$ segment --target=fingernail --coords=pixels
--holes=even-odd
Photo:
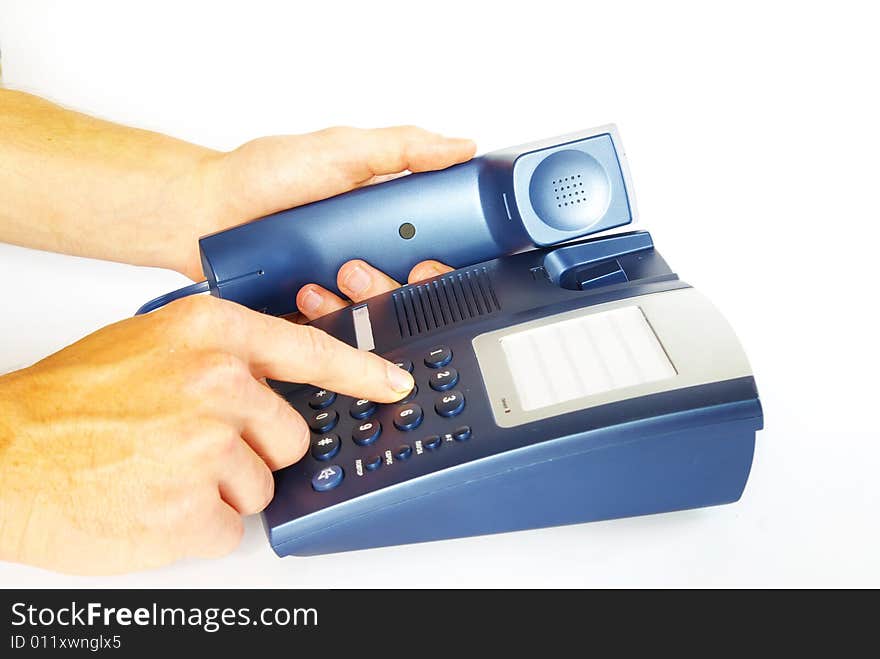
[[[360,266],[354,265],[349,271],[343,282],[346,289],[350,292],[355,294],[359,294],[365,291],[369,288],[371,281],[369,274]]]
[[[414,383],[413,377],[406,371],[390,363],[387,366],[387,376],[393,390],[400,393],[406,393],[412,390]]]
[[[302,297],[300,305],[300,310],[306,313],[311,313],[317,311],[321,305],[322,301],[321,296],[312,289],[308,289]]]

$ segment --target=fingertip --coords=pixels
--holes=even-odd
[[[428,260],[418,263],[411,271],[408,278],[408,283],[412,284],[421,281],[450,272],[453,268],[434,260]]]
[[[336,295],[315,284],[307,284],[301,288],[297,295],[296,300],[297,308],[307,319],[312,320],[347,306],[347,303]]]

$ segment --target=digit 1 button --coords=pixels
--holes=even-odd
[[[308,424],[312,431],[316,433],[326,433],[334,428],[338,420],[338,413],[333,409],[314,412],[308,420]]]
[[[321,492],[330,490],[336,487],[342,482],[344,475],[343,469],[337,465],[329,465],[318,471],[312,478],[312,486],[315,491]]]
[[[431,373],[429,383],[431,388],[437,391],[445,391],[452,388],[458,383],[459,375],[456,369],[452,367],[448,367]]]
[[[381,433],[381,425],[379,421],[375,420],[363,421],[360,425],[356,425],[352,433],[352,440],[360,446],[366,446],[377,440]]]
[[[394,415],[394,424],[396,428],[402,431],[409,431],[418,427],[423,419],[423,412],[421,407],[417,404],[413,403],[409,403],[398,407]]]
[[[328,391],[323,389],[319,389],[310,395],[308,402],[309,406],[313,409],[320,410],[330,406],[335,401],[337,396],[336,393]]]
[[[331,459],[339,452],[341,444],[339,436],[335,434],[327,434],[319,438],[313,442],[311,451],[314,458],[318,460],[325,461]]]
[[[356,419],[363,419],[372,415],[375,411],[377,406],[374,402],[364,399],[358,399],[351,404],[350,411],[351,416]]]
[[[463,411],[465,404],[464,396],[459,390],[450,391],[438,398],[435,404],[435,409],[438,414],[444,417],[450,417],[458,415]]]
[[[425,365],[431,368],[439,368],[444,366],[452,360],[452,352],[449,347],[440,345],[442,346],[436,346],[428,350],[424,357],[424,361]]]

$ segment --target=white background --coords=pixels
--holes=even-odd
[[[61,2],[0,0],[0,33],[5,83],[99,116],[157,130],[217,148],[229,148],[260,134],[307,131],[336,124],[367,126],[410,123],[477,139],[482,151],[615,121],[626,144],[642,221],[673,268],[716,303],[735,327],[753,363],[766,416],[743,501],[719,508],[505,535],[305,559],[275,559],[254,517],[239,551],[222,561],[186,563],[138,575],[106,579],[68,578],[18,566],[0,565],[0,584],[11,586],[709,586],[880,586],[880,457],[877,306],[880,145],[876,20],[867,14],[872,3],[738,2],[726,8],[717,3],[490,3],[486,2],[310,3]],[[0,246],[0,372],[31,362],[104,324],[125,317],[147,298],[183,283],[180,275]]]

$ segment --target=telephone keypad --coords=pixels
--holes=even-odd
[[[395,444],[394,438],[404,439],[426,421],[426,409],[417,400],[432,407],[438,417],[452,419],[465,410],[465,397],[461,389],[454,389],[461,379],[459,371],[451,365],[453,358],[452,349],[440,344],[423,353],[422,360],[429,372],[417,373],[412,361],[404,358],[393,363],[415,375],[416,382],[412,391],[394,404],[380,404],[364,399],[340,398],[335,392],[314,389],[309,393],[306,402],[313,411],[306,415],[308,423],[314,434],[311,451],[314,468],[311,487],[318,492],[330,491],[340,485],[346,475],[342,465],[348,464],[357,477],[365,476],[387,465],[391,468],[397,463],[439,451],[446,444],[464,443],[472,437],[471,427],[466,425],[439,429],[415,442]],[[353,422],[341,423],[339,409],[346,408]],[[340,436],[350,432],[352,444],[344,444]],[[420,398],[420,386],[429,385]],[[381,419],[391,428],[383,431]],[[378,440],[386,435],[390,445]],[[327,464],[334,457],[341,464]],[[367,447],[373,447],[373,453],[367,453]]]

